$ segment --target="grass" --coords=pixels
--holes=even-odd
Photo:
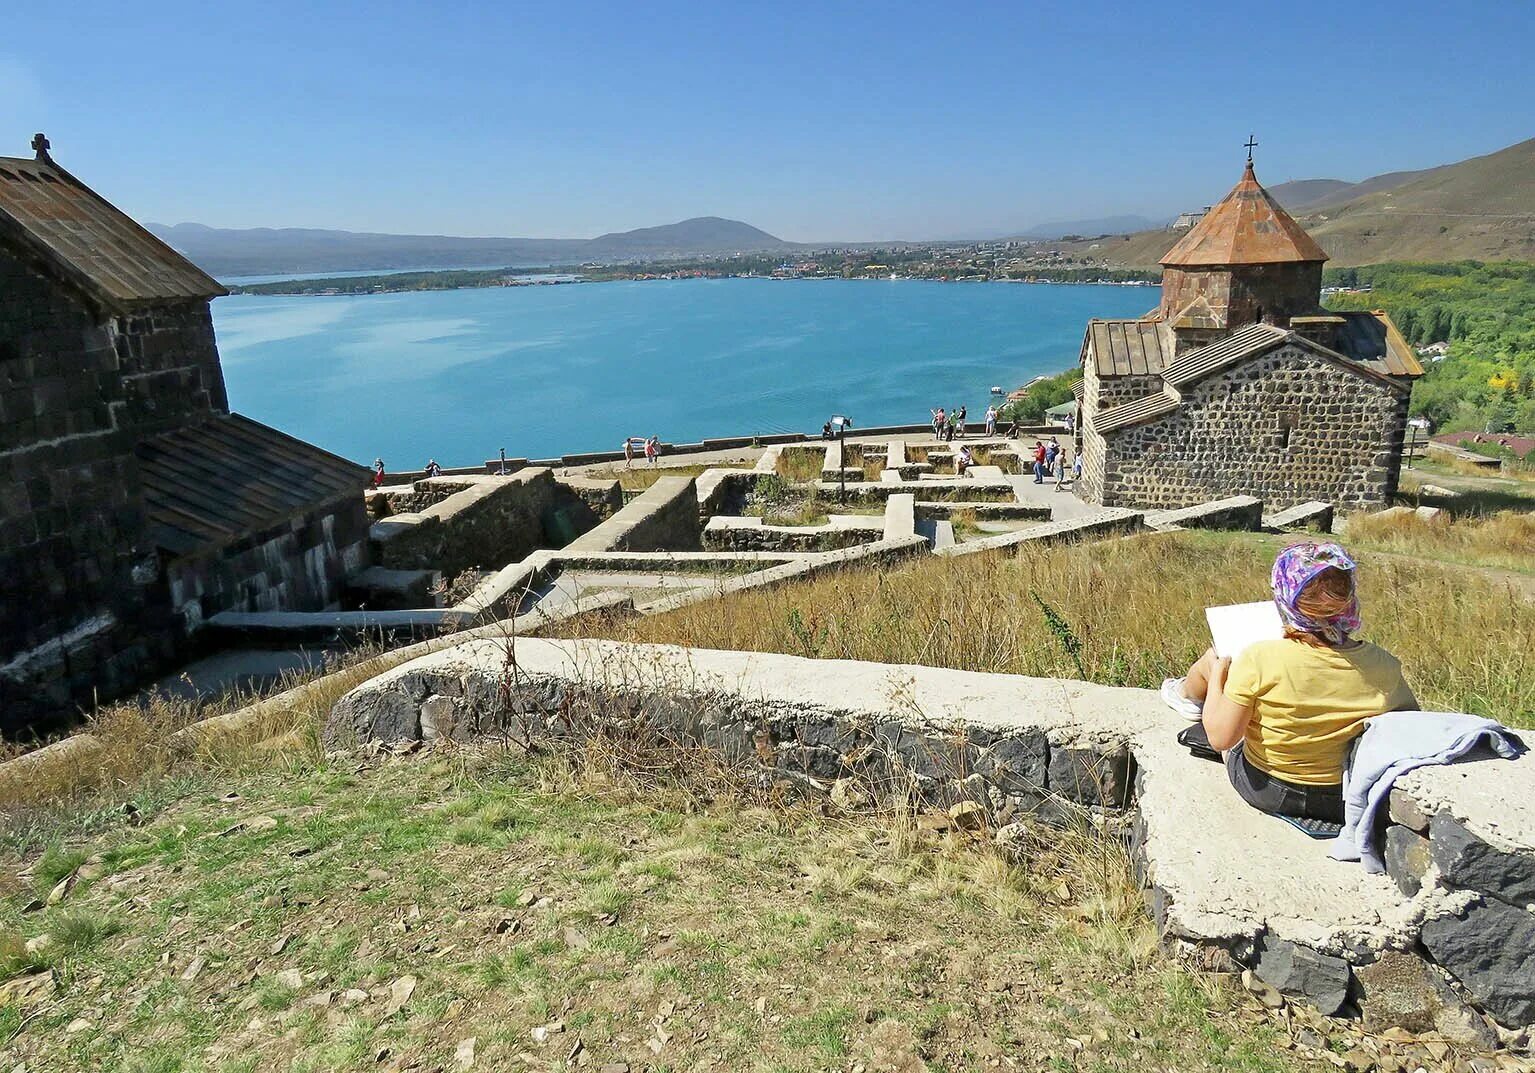
[[[1500,512],[1454,520],[1446,513],[1427,520],[1414,513],[1360,515],[1349,520],[1347,534],[1349,545],[1360,548],[1535,574],[1535,513]]]
[[[786,481],[800,483],[816,481],[820,478],[826,455],[826,445],[815,446],[787,446],[782,448],[777,458],[775,472]]]
[[[1048,548],[1017,557],[926,558],[876,571],[852,571],[751,591],[643,619],[588,618],[568,621],[549,632],[564,636],[609,636],[628,640],[1068,678],[1080,676],[1071,653],[1052,633],[1035,593],[1062,617],[1079,647],[1085,678],[1107,684],[1153,688],[1166,676],[1181,674],[1209,643],[1204,607],[1261,599],[1268,591],[1269,565],[1287,538],[1264,535],[1185,532]],[[1421,702],[1431,708],[1474,712],[1527,728],[1535,726],[1535,608],[1527,589],[1479,569],[1432,562],[1434,545],[1408,540],[1401,554],[1375,554],[1366,544],[1360,551],[1364,636],[1398,655]]]
[[[23,915],[16,897],[0,902],[0,924],[27,936],[62,936],[48,949],[56,992],[0,1011],[0,1062],[32,1069],[189,1070],[452,1068],[460,1042],[474,1036],[477,1068],[564,1069],[577,1042],[591,1068],[811,1070],[854,1066],[964,1071],[1013,1057],[1025,1068],[1291,1070],[1284,1023],[1233,985],[1197,975],[1160,951],[1117,843],[1058,832],[1031,840],[1020,858],[1001,858],[986,841],[931,834],[895,816],[826,818],[806,807],[765,807],[731,794],[709,801],[663,788],[640,792],[551,760],[535,764],[492,751],[438,753],[407,759],[315,761],[287,772],[208,776],[142,827],[119,824],[73,841],[103,865],[103,875],[79,882],[63,905]],[[457,836],[469,822],[482,832],[469,841]],[[534,1027],[561,1025],[537,1043]]]

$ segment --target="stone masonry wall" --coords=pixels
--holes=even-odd
[[[506,478],[479,478],[470,487],[418,513],[395,515],[376,523],[371,531],[375,563],[388,569],[435,569],[451,575],[473,568],[494,568],[515,562],[548,543],[544,523],[555,507],[558,489],[550,469],[525,470]]]
[[[110,327],[58,283],[0,251],[0,607],[0,730],[34,725],[96,694],[110,696],[135,681],[141,668],[158,658],[152,626],[168,610],[150,603],[156,570],[153,549],[146,546],[133,437],[119,420],[130,408]]]
[[[194,633],[208,618],[223,611],[322,610],[338,607],[347,576],[364,568],[367,551],[368,527],[364,515],[355,509],[356,495],[347,494],[267,531],[170,564],[167,572],[172,606],[187,633]]]
[[[117,355],[122,398],[118,422],[144,435],[183,424],[189,416],[228,411],[227,395],[216,346],[209,302],[195,301],[167,305],[112,318],[107,329]]]
[[[1163,273],[1161,315],[1170,321],[1193,300],[1203,296],[1228,332],[1260,321],[1287,327],[1291,318],[1316,311],[1321,286],[1322,264],[1313,262],[1293,263],[1190,270],[1169,267]],[[1178,351],[1190,349],[1189,341],[1180,334]]]
[[[1254,495],[1276,510],[1309,500],[1323,500],[1349,509],[1384,503],[1396,488],[1408,394],[1290,344],[1189,386],[1180,408],[1158,419],[1107,433],[1099,451],[1089,428],[1086,465],[1096,470],[1095,454],[1101,458],[1102,471],[1084,480],[1084,491],[1103,504],[1177,508],[1238,494]]]

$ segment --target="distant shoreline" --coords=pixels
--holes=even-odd
[[[1157,281],[1146,279],[1054,279],[1043,276],[975,278],[916,275],[765,275],[753,273],[661,272],[614,273],[597,276],[568,273],[550,273],[568,278],[535,278],[526,273],[513,274],[503,270],[444,270],[428,272],[382,273],[377,275],[326,277],[227,285],[230,295],[274,297],[344,297],[474,289],[536,287],[602,283],[742,279],[773,281],[902,282],[1041,284],[1072,286],[1155,286]],[[476,279],[451,279],[460,276],[485,277]],[[410,277],[408,285],[400,277]]]

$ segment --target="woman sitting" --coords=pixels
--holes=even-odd
[[[960,477],[964,477],[973,464],[973,456],[969,445],[967,444],[961,447],[956,457],[956,474]]]
[[[1352,740],[1363,732],[1365,720],[1389,711],[1418,709],[1418,703],[1403,676],[1398,660],[1381,648],[1353,637],[1360,625],[1354,562],[1339,544],[1308,542],[1285,548],[1275,561],[1271,579],[1275,601],[1285,626],[1285,638],[1255,642],[1231,659],[1218,659],[1210,649],[1193,666],[1173,699],[1202,705],[1201,720],[1212,748],[1224,751],[1227,774],[1240,797],[1262,812],[1343,823],[1342,783],[1344,766]]]

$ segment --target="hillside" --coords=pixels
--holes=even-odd
[[[1323,178],[1278,184],[1270,192],[1298,218],[1329,254],[1334,267],[1394,261],[1535,260],[1535,138],[1488,155],[1422,171],[1388,173],[1353,184]],[[1060,245],[1068,255],[1100,257],[1117,266],[1153,268],[1184,232],[1156,230]]]
[[[591,239],[481,238],[422,235],[402,235],[299,228],[218,229],[190,222],[174,225],[148,224],[148,229],[213,275],[222,276],[519,266],[533,267],[638,257],[681,256],[788,249],[791,245],[746,223],[715,217],[699,217],[667,225],[607,234]]]

